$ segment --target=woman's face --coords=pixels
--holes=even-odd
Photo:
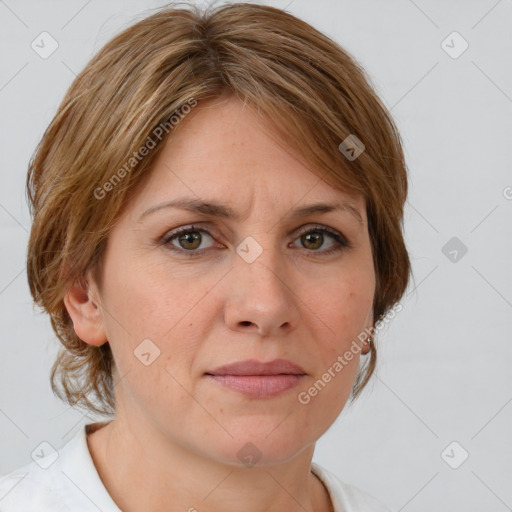
[[[105,257],[101,292],[92,282],[90,290],[99,303],[100,327],[112,349],[117,367],[116,383],[117,421],[124,421],[134,431],[158,433],[160,438],[207,458],[240,465],[241,454],[255,449],[262,463],[285,461],[315,442],[333,423],[349,397],[360,358],[358,335],[372,324],[372,302],[376,288],[364,199],[351,197],[329,186],[297,159],[277,145],[275,136],[260,123],[252,110],[233,98],[199,104],[183,121],[156,161],[149,181],[132,200],[110,235]],[[257,396],[240,392],[207,375],[223,365],[249,359],[265,362],[280,358],[289,360],[305,371],[293,387],[273,395]],[[294,215],[297,210],[316,203],[345,204],[349,200],[361,219],[348,206],[333,211]],[[159,206],[172,201],[216,204],[220,207],[191,211],[183,207]],[[247,386],[254,391],[267,377],[255,377]],[[272,378],[266,381],[271,389],[278,379],[289,384],[293,377]],[[188,233],[174,236],[177,228],[188,228]],[[234,216],[216,215],[226,209]],[[352,359],[343,356],[351,350]]]

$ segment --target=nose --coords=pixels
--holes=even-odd
[[[292,273],[286,271],[283,264],[274,251],[265,249],[255,260],[250,263],[237,254],[233,263],[233,269],[229,272],[227,285],[228,295],[225,305],[225,323],[231,330],[243,332],[257,332],[260,336],[273,337],[279,337],[292,331],[297,327],[300,317],[298,306],[300,301],[295,290],[296,286],[292,281]]]

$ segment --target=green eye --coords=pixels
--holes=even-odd
[[[203,239],[203,233],[212,238],[210,233],[207,230],[193,226],[187,226],[189,227],[180,228],[168,234],[163,241],[164,244],[172,246],[171,249],[182,250],[188,252],[195,252],[200,246]],[[175,240],[179,245],[174,244]]]
[[[329,255],[335,252],[340,251],[351,246],[344,236],[340,233],[324,226],[319,225],[304,230],[299,234],[297,239],[302,244],[302,248],[311,253],[318,253],[318,255]],[[200,248],[205,235],[213,240],[212,234],[206,229],[193,225],[179,228],[166,234],[161,241],[162,245],[166,246],[171,250],[186,256],[195,257],[199,256],[213,246]],[[325,243],[326,237],[333,241],[330,248],[321,251],[321,248]]]

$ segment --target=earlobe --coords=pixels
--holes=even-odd
[[[365,355],[369,353],[371,349],[371,343],[373,343],[373,338],[370,336],[368,336],[366,340],[363,343],[361,351],[361,354]]]
[[[371,350],[371,345],[374,340],[373,335],[375,331],[374,321],[373,308],[372,307],[367,318],[367,324],[365,330],[367,334],[366,338],[363,343],[361,349],[361,353],[364,355],[368,354]]]
[[[76,280],[68,289],[63,299],[66,308],[72,320],[74,329],[77,336],[85,342],[91,345],[99,346],[105,343],[107,339],[103,324],[103,317],[100,309],[97,304],[97,299],[93,300],[90,285],[84,280]]]

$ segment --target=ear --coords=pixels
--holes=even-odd
[[[90,345],[99,346],[108,341],[104,329],[102,312],[98,305],[100,303],[96,285],[90,274],[84,279],[76,280],[68,289],[64,297],[64,303],[73,323],[74,330],[78,337]]]

